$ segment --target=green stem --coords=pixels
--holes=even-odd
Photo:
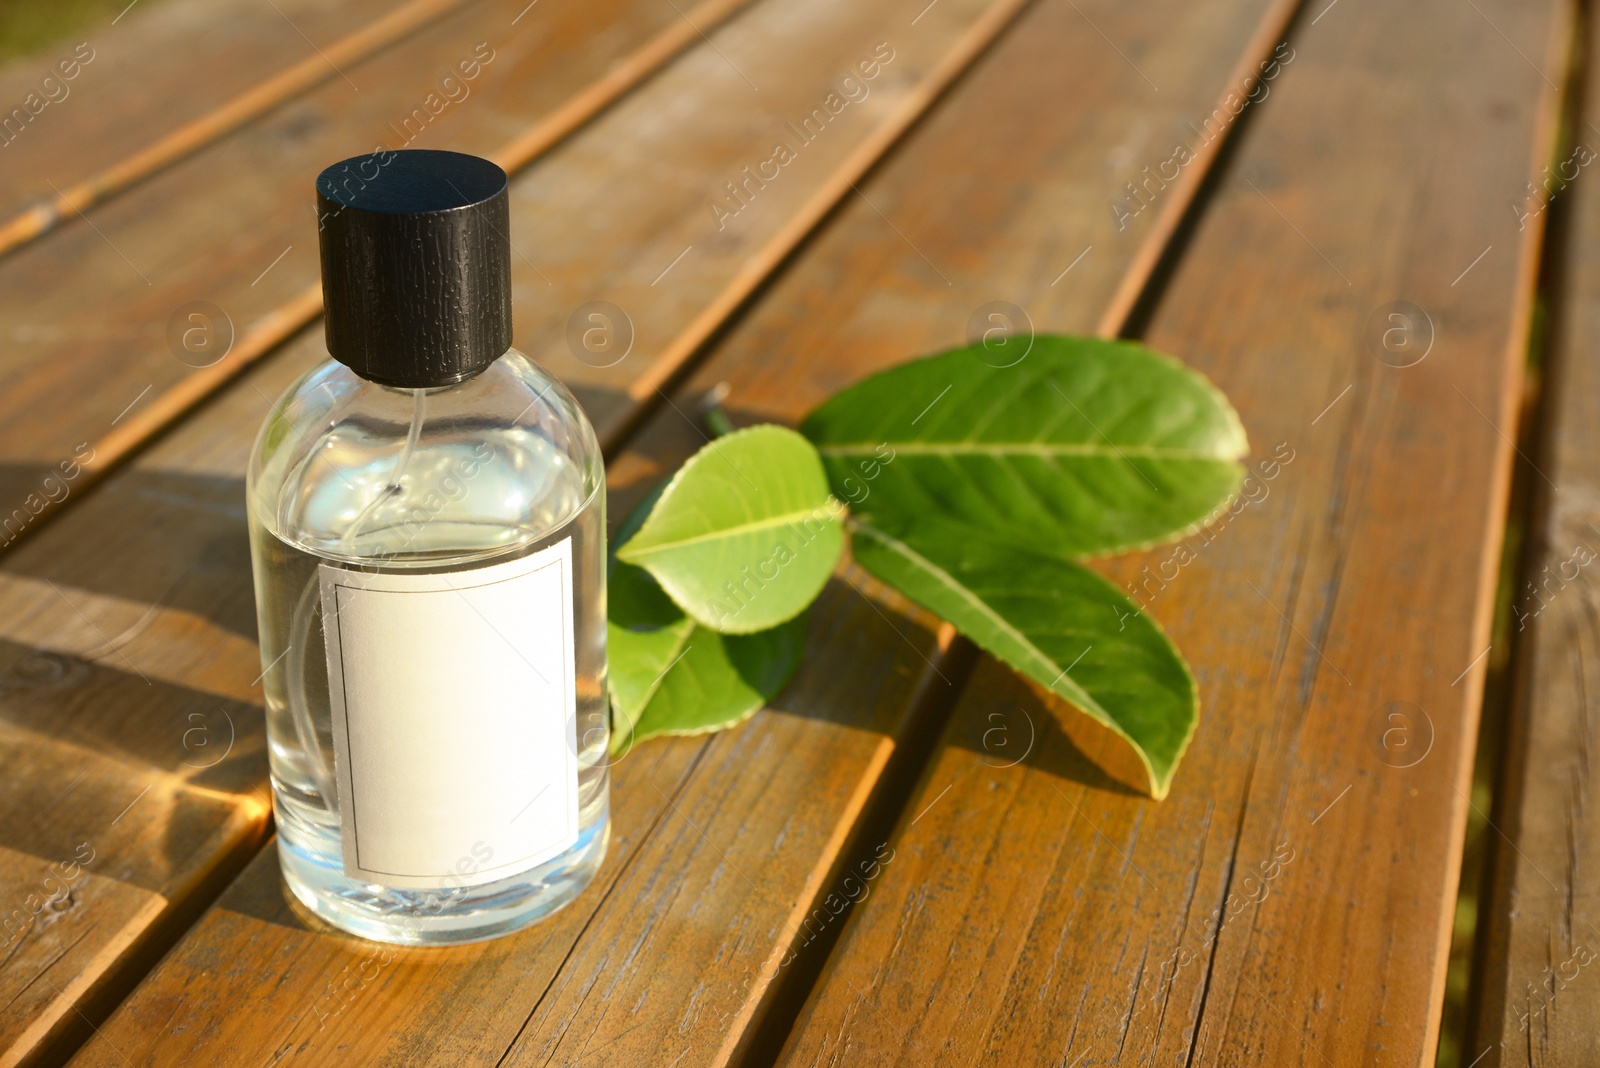
[[[737,429],[725,411],[719,403],[713,402],[706,407],[703,414],[703,421],[706,427],[714,437],[721,437],[731,434]]]

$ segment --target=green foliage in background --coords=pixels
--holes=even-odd
[[[665,487],[641,504],[620,534],[611,570],[612,690],[619,749],[657,733],[702,733],[742,721],[778,692],[798,665],[805,609],[823,587],[842,550],[845,500],[854,559],[877,578],[952,624],[985,650],[1123,737],[1143,763],[1153,797],[1164,797],[1197,723],[1198,695],[1189,667],[1160,628],[1120,591],[1078,562],[1086,557],[1157,544],[1192,533],[1228,504],[1242,480],[1246,438],[1238,417],[1221,393],[1201,376],[1168,357],[1130,343],[1042,335],[1015,363],[995,367],[981,344],[919,359],[870,377],[829,399],[804,421],[801,435],[769,425],[735,432],[706,445]]]
[[[0,0],[0,64],[63,42],[75,43],[83,39],[84,32],[108,23],[128,7],[128,0]],[[158,3],[161,0],[139,0],[140,6]]]

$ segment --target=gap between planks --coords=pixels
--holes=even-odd
[[[1467,1065],[1501,1065],[1544,1063],[1518,1034],[1541,1033],[1538,1047],[1551,1064],[1585,1063],[1579,1037],[1592,1021],[1595,1001],[1580,994],[1557,1003],[1544,986],[1551,973],[1530,967],[1532,957],[1549,970],[1569,949],[1545,959],[1548,947],[1582,945],[1589,938],[1573,920],[1574,902],[1584,898],[1581,835],[1582,807],[1572,808],[1564,773],[1583,776],[1591,765],[1582,737],[1588,712],[1582,697],[1585,652],[1579,636],[1593,617],[1592,604],[1566,604],[1545,620],[1542,601],[1526,634],[1526,617],[1510,630],[1503,668],[1484,667],[1484,705],[1469,787],[1483,780],[1491,790],[1488,815],[1473,806],[1483,825],[1475,926],[1465,942],[1468,983],[1458,1020],[1443,1019],[1458,1026],[1459,1063]],[[1550,329],[1540,333],[1527,326],[1522,351],[1536,384],[1513,419],[1515,439],[1527,465],[1514,464],[1507,521],[1522,520],[1521,544],[1503,547],[1510,559],[1507,628],[1538,578],[1538,567],[1560,563],[1559,541],[1587,510],[1580,501],[1594,479],[1582,459],[1584,408],[1580,387],[1590,376],[1581,342],[1592,332],[1583,307],[1594,299],[1583,287],[1595,274],[1579,249],[1594,216],[1592,191],[1568,186],[1540,214],[1539,272],[1530,305],[1546,304]],[[1568,13],[1574,32],[1562,83],[1563,109],[1553,137],[1560,146],[1583,145],[1582,125],[1596,119],[1595,26],[1586,16]],[[1564,839],[1566,869],[1552,883],[1545,863],[1552,838]],[[1569,766],[1536,765],[1536,755],[1547,755],[1569,746]],[[1518,1003],[1529,1013],[1515,1032],[1510,1028]],[[1546,470],[1567,488],[1559,499]],[[1535,977],[1541,985],[1537,996],[1525,992]],[[1551,669],[1569,666],[1570,676]]]
[[[1525,271],[1518,279],[1499,392],[1502,399],[1497,425],[1519,428],[1513,431],[1520,438],[1524,412],[1524,372],[1533,335],[1535,309],[1540,293],[1540,275],[1549,211],[1544,211],[1534,226],[1523,229],[1518,261]],[[1575,3],[1558,3],[1544,55],[1565,73],[1559,90],[1541,96],[1529,166],[1529,182],[1540,182],[1549,162],[1539,147],[1559,145],[1563,115],[1571,104],[1576,74],[1583,60],[1581,45],[1573,46],[1579,22]],[[1436,948],[1437,968],[1433,977],[1428,1026],[1431,1041],[1425,1052],[1430,1059],[1436,1055],[1442,1026],[1449,962],[1471,798],[1458,787],[1453,791],[1449,849],[1455,860],[1441,889]],[[1484,533],[1484,549],[1480,555],[1479,602],[1475,607],[1472,648],[1488,647],[1493,639],[1495,609],[1507,527],[1513,503],[1513,482],[1520,451],[1515,445],[1503,452],[1492,474],[1492,499],[1498,502],[1499,523],[1490,524]],[[1454,782],[1472,787],[1483,708],[1487,668],[1469,667],[1469,677],[1477,681],[1477,699],[1469,702],[1467,734],[1475,743],[1461,746]]]
[[[161,393],[128,420],[92,443],[93,459],[81,465],[85,487],[92,487],[133,455],[144,444],[179,421],[214,392],[281,345],[317,318],[323,306],[320,282],[308,287],[246,327],[227,356],[213,365],[198,369]],[[522,169],[581,128],[700,38],[702,29],[713,29],[750,4],[753,0],[705,0],[609,71],[492,155],[494,160],[511,174]],[[0,550],[9,549],[38,533],[77,493],[58,502],[48,502],[24,532]],[[418,0],[422,4],[437,5],[433,18],[462,4],[466,0]],[[270,109],[265,107],[235,123],[230,129]],[[179,156],[201,147],[197,141]],[[160,165],[165,166],[180,157],[174,154]],[[388,44],[404,35],[394,33]]]
[[[958,40],[925,81],[861,143],[779,232],[766,242],[708,306],[673,341],[629,389],[632,410],[602,438],[606,454],[613,454],[656,408],[661,391],[689,368],[692,358],[925,112],[1034,0],[998,0]],[[322,311],[321,283],[310,286],[245,329],[229,355],[212,366],[199,369],[159,395],[125,423],[92,443],[94,459],[82,465],[86,486],[92,486],[132,456],[146,442],[175,423],[214,392],[312,322]],[[711,29],[747,6],[752,0],[706,0],[594,83],[490,157],[510,173],[522,169],[575,132],[701,37],[701,28]],[[25,534],[6,546],[11,547],[45,526],[76,493],[59,504],[49,503]]]
[[[1496,413],[1498,426],[1518,425],[1523,396],[1520,386],[1521,370],[1533,324],[1533,313],[1537,298],[1535,279],[1544,234],[1542,221],[1521,235],[1518,261],[1523,267],[1511,305],[1499,386],[1500,410]],[[1458,789],[1450,804],[1449,849],[1454,859],[1437,885],[1442,901],[1438,916],[1436,967],[1429,979],[1430,995],[1425,1025],[1427,1038],[1424,1060],[1430,1064],[1435,1055],[1446,979],[1446,968],[1469,798]],[[1493,520],[1484,526],[1471,643],[1474,649],[1489,644],[1493,610],[1505,523]],[[1528,168],[1535,180],[1548,159],[1542,148],[1555,145],[1565,95],[1556,93],[1541,95],[1534,119]],[[1513,468],[1518,460],[1515,448],[1501,449],[1488,473],[1492,515],[1501,520],[1508,512]],[[1141,308],[1153,297],[1160,299],[1161,280],[1150,279],[1150,292],[1140,293],[1131,269],[1096,333],[1117,332],[1117,309]],[[1574,7],[1561,3],[1550,25],[1547,53],[1560,68],[1574,19]],[[1202,187],[1195,202],[1178,211],[1163,212],[1160,222],[1174,230],[1182,230],[1181,219],[1192,220],[1203,211],[1211,191]],[[1464,745],[1454,774],[1456,782],[1470,781],[1473,746]],[[1136,263],[1151,272],[1164,250],[1145,248]],[[1469,701],[1464,730],[1469,737],[1476,729],[1476,707]],[[1191,1033],[1199,1034],[1205,1024],[1203,996]],[[1208,159],[1206,175],[1193,184],[1202,185],[1217,174]],[[1191,1060],[1197,1060],[1198,1043],[1189,1050]],[[1236,129],[1229,128],[1228,141],[1236,139]],[[1463,1058],[1463,1063],[1478,1050],[1470,1048]],[[902,806],[901,819],[911,810]],[[1143,253],[1156,257],[1146,262]],[[916,792],[919,801],[928,795]],[[1284,20],[1286,30],[1293,17]],[[967,677],[957,681],[966,686]]]
[[[338,65],[363,61],[470,0],[413,0],[396,10],[245,91],[211,111],[172,130],[144,148],[57,192],[49,201],[22,212],[0,223],[0,255],[6,254],[34,240],[95,205],[219,139],[309,89],[338,75]]]
[[[983,654],[948,623],[940,622],[934,659],[918,680],[904,719],[910,731],[930,739],[929,745],[907,749],[887,740],[875,755],[783,928],[767,960],[782,957],[823,889],[858,859],[866,840],[860,832],[873,826],[891,832],[904,819],[927,765]],[[1129,324],[1137,311],[1157,298],[1164,279],[1157,274],[1183,227],[1204,211],[1213,187],[1210,181],[1248,119],[1247,115],[1194,155],[1196,164],[1174,186],[1174,196],[1164,204],[1124,274],[1095,329],[1095,336],[1115,340]],[[849,925],[849,916],[831,927],[814,964],[774,994],[762,968],[711,1067],[727,1068],[752,1054],[769,1064],[781,1049],[832,952]],[[1270,6],[1217,99],[1219,109],[1235,86],[1258,70],[1258,66],[1287,35],[1304,5],[1303,0],[1278,0]],[[936,677],[949,683],[943,690],[931,685]]]

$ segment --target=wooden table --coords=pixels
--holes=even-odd
[[[1600,183],[1600,89],[1573,5],[1542,0],[1139,0],[273,0],[161,0],[92,29],[69,95],[38,112],[0,151],[0,543],[0,900],[10,925],[0,964],[0,1064],[970,1065],[1428,1065],[1468,1065],[1600,1065],[1600,585],[1578,550],[1600,554]],[[1261,478],[1249,504],[1190,543],[1196,557],[1148,605],[1195,666],[1202,724],[1167,801],[1148,800],[1115,744],[847,562],[814,610],[804,666],[767,712],[723,735],[645,743],[615,769],[613,849],[595,886],[551,920],[502,941],[442,950],[384,948],[333,932],[286,903],[274,856],[242,486],[249,442],[274,396],[323,354],[310,178],[332,159],[404,143],[487,154],[512,170],[516,341],[579,392],[607,447],[614,519],[702,443],[695,407],[721,385],[735,421],[794,423],[825,396],[871,371],[963,340],[980,304],[1014,303],[1037,330],[1138,337],[1206,372],[1239,406]],[[778,176],[734,201],[727,191],[873,52],[891,55]],[[615,364],[567,343],[569,318],[589,301],[612,303],[632,348]],[[175,358],[168,329],[202,301],[232,349],[218,362]],[[76,43],[0,71],[0,102],[22,102]],[[1172,548],[1096,564],[1115,581],[1139,581]],[[451,89],[442,79],[475,55],[477,75]]]

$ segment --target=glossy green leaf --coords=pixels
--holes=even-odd
[[[916,360],[874,375],[834,396],[814,412],[800,428],[820,451],[835,493],[857,513],[895,523],[939,517],[1044,553],[1081,557],[1154,544],[1196,530],[1226,504],[1242,480],[1246,438],[1240,420],[1219,390],[1175,360],[1132,343],[1038,335],[1024,357],[1008,367],[990,366],[991,352],[978,345]]]
[[[699,625],[670,600],[647,571],[611,558],[608,580],[608,640],[609,686],[614,713],[612,751],[618,754],[637,742],[656,735],[696,734],[730,727],[750,717],[785,685],[799,663],[806,635],[806,613],[770,630],[747,635],[724,635]],[[617,541],[624,541],[637,530],[666,485],[661,486],[634,510],[620,529]]]
[[[770,425],[744,429],[714,440],[688,461],[667,486],[637,533],[617,549],[618,560],[648,569],[675,603],[699,624],[724,633],[745,634],[762,631],[795,617],[815,599],[832,572],[842,547],[841,506],[831,498],[822,465],[810,443],[792,430]]]
[[[979,536],[959,525],[929,519],[884,527],[873,521],[853,520],[853,556],[870,572],[947,621],[985,649],[1127,739],[1146,768],[1153,797],[1165,797],[1176,767],[1195,729],[1199,704],[1195,683],[1179,653],[1157,625],[1110,584],[1090,570],[1059,555],[1031,552]]]

